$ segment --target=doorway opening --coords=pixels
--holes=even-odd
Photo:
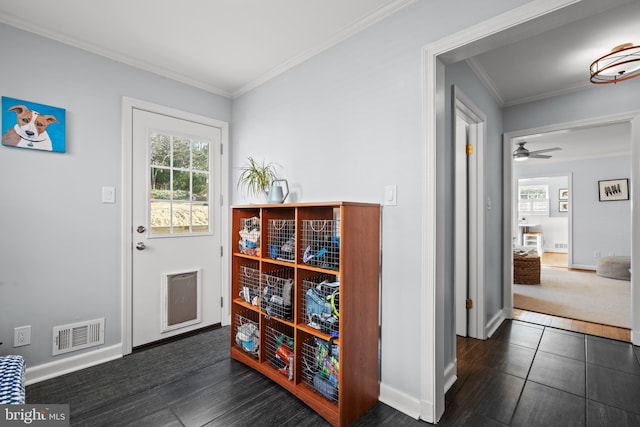
[[[557,130],[546,132],[539,129],[531,134],[514,138],[505,147],[505,155],[514,151],[515,144],[526,139],[530,150],[543,150],[555,147],[549,158],[531,159],[511,163],[511,234],[513,241],[513,273],[513,309],[533,313],[524,315],[531,320],[552,321],[555,327],[574,330],[584,322],[596,324],[588,328],[592,333],[618,339],[623,334],[628,342],[631,325],[631,296],[630,277],[621,280],[604,277],[596,271],[601,258],[614,255],[630,257],[631,253],[631,204],[629,200],[619,201],[615,204],[600,202],[598,195],[598,181],[604,177],[631,176],[631,127],[628,119],[620,121],[616,117],[575,125],[557,125]],[[538,277],[523,276],[521,256],[534,250],[540,261]],[[535,198],[544,193],[543,199]]]

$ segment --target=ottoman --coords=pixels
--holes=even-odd
[[[631,262],[631,258],[628,256],[611,256],[609,257],[602,257],[597,260],[596,270],[596,274],[603,277],[622,280],[630,280],[631,272],[630,274]]]

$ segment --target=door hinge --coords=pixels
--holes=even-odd
[[[473,307],[473,300],[469,299],[467,299],[466,302],[466,308],[468,309],[472,309]]]
[[[466,154],[469,155],[473,154],[473,145],[469,144],[467,144],[466,147]]]
[[[224,300],[222,296],[220,300],[221,306],[222,307],[224,307]]]
[[[220,249],[220,255],[221,257],[225,256],[223,254],[223,246],[221,246]]]
[[[221,193],[220,198],[220,206],[223,206],[224,204],[223,200],[223,196]]]
[[[223,155],[223,144],[221,144],[220,147],[220,155]]]

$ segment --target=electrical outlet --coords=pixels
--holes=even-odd
[[[29,345],[31,340],[31,325],[26,326],[18,327],[14,328],[14,347],[18,347],[22,346]]]

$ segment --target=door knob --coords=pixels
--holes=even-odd
[[[142,242],[138,242],[136,245],[136,249],[138,250],[142,250],[146,249],[146,247],[144,243]]]
[[[141,225],[137,227],[136,231],[139,233],[144,233],[146,230],[147,229],[143,226]]]

